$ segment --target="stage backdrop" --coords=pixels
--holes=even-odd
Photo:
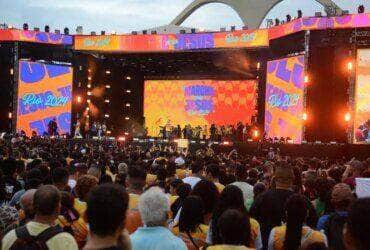
[[[354,132],[355,133],[354,137],[356,143],[363,143],[367,141],[370,142],[370,79],[370,49],[359,49],[357,57],[357,75],[356,86],[355,103]]]
[[[18,100],[17,121],[17,131],[24,130],[27,135],[31,135],[32,131],[38,132],[36,133],[42,136],[48,129],[48,124],[51,119],[56,118],[59,134],[70,133],[71,121],[72,84],[73,71],[71,67],[58,65],[52,65],[35,62],[30,62],[21,60],[19,64]]]
[[[244,123],[250,123],[252,116],[256,114],[257,88],[257,81],[253,80],[231,81],[205,80],[160,80],[156,81],[145,81],[144,92],[144,111],[145,121],[150,136],[156,136],[160,133],[159,126],[163,126],[168,122],[175,126],[179,124],[182,128],[189,123],[192,126],[203,125],[208,125],[208,130],[211,124],[223,125],[236,124],[240,121]]]
[[[282,137],[289,137],[294,140],[294,143],[302,143],[303,121],[302,117],[303,115],[304,79],[304,56],[296,56],[268,62],[267,73],[266,95],[265,116],[265,130],[267,138]]]

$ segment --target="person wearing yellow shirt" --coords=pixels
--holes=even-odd
[[[249,217],[247,210],[244,204],[244,200],[242,190],[236,186],[232,185],[229,185],[221,192],[218,204],[214,211],[210,224],[210,228],[209,232],[207,236],[207,243],[220,244],[222,236],[217,226],[217,222],[222,214],[229,209],[236,209],[243,214],[248,225],[248,232],[250,239],[246,245],[247,246],[252,248],[261,249],[262,247],[262,242],[259,223],[254,219]]]
[[[250,225],[245,218],[245,214],[238,210],[234,209],[228,209],[221,215],[217,222],[217,227],[219,228],[220,238],[220,243],[212,246],[207,247],[207,250],[244,250],[255,249],[253,248],[249,248],[250,243],[252,239],[249,233],[250,229]]]
[[[177,236],[183,239],[187,246],[188,250],[195,250],[201,247],[206,245],[206,239],[208,228],[208,226],[203,224],[204,223],[203,204],[201,198],[197,196],[188,196],[183,202],[178,224],[173,227],[172,232]]]
[[[218,165],[216,164],[209,164],[211,165],[207,165],[205,171],[206,175],[206,179],[207,179],[210,181],[214,182],[219,192],[221,193],[225,187],[224,185],[223,185],[219,182],[220,170]]]
[[[322,232],[316,231],[307,226],[304,225],[308,214],[308,210],[307,203],[306,199],[302,196],[297,194],[293,194],[287,201],[285,210],[287,219],[287,223],[281,226],[275,227],[271,230],[268,243],[268,249],[271,250],[296,249],[300,249],[301,245],[305,245],[309,243],[324,243],[327,247],[327,241],[326,237]]]
[[[33,220],[29,222],[24,226],[17,229],[13,230],[6,234],[2,241],[2,248],[3,250],[12,248],[21,249],[25,247],[27,243],[26,240],[20,239],[16,231],[24,231],[28,234],[35,237],[48,230],[47,232],[54,232],[51,237],[46,239],[45,243],[48,249],[62,250],[65,249],[77,250],[78,246],[75,240],[71,234],[64,232],[58,232],[58,229],[54,227],[56,219],[58,218],[59,212],[61,205],[61,195],[58,189],[51,185],[44,185],[37,190],[34,196],[34,201],[35,216]]]
[[[138,166],[130,166],[128,169],[128,174],[126,182],[127,182],[127,190],[129,194],[129,203],[128,207],[126,224],[126,228],[130,234],[136,231],[138,227],[142,226],[142,221],[138,209],[138,205],[140,196],[143,192],[146,182],[147,174],[144,169],[143,169]]]

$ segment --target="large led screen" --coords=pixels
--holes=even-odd
[[[265,116],[265,131],[268,138],[282,137],[287,138],[291,138],[294,142],[298,144],[302,142],[303,124],[303,108],[304,86],[304,56],[293,57],[285,58],[268,62],[267,73],[266,93]]]
[[[354,138],[356,143],[370,143],[370,80],[370,49],[358,49],[357,64],[357,77],[355,91],[355,107],[354,128],[355,134]]]
[[[145,122],[150,136],[158,136],[160,132],[159,127],[168,124],[175,126],[180,125],[182,128],[189,123],[193,127],[198,125],[203,126],[207,125],[208,129],[212,124],[221,125],[235,125],[239,122],[250,124],[252,116],[256,115],[257,85],[257,81],[252,80],[232,81],[204,80],[158,80],[154,81],[145,81],[144,92],[144,110]]]
[[[70,133],[71,121],[72,89],[72,83],[73,71],[71,67],[59,65],[52,65],[35,62],[23,61],[22,59],[19,63],[18,100],[17,121],[17,132],[24,131],[27,135],[31,135],[33,130],[39,135],[44,135],[48,130],[49,121],[55,118],[58,126],[58,134]]]

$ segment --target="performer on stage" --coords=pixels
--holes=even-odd
[[[49,121],[48,126],[48,132],[50,136],[56,136],[58,134],[57,129],[58,131],[58,126],[56,120],[56,118],[53,118],[53,119]]]

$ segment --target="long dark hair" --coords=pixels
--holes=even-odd
[[[197,228],[200,224],[204,223],[203,208],[203,204],[201,198],[197,196],[188,196],[183,202],[179,220],[179,231],[182,232],[195,232]]]
[[[211,220],[211,227],[210,229],[212,233],[212,244],[222,244],[222,239],[217,224],[219,219],[224,212],[229,209],[233,209],[237,210],[242,213],[245,217],[247,225],[246,227],[247,229],[246,235],[249,235],[249,237],[243,245],[250,246],[251,240],[251,228],[249,215],[246,208],[244,204],[243,194],[241,190],[236,186],[232,185],[228,185],[221,193],[219,201],[216,207]]]
[[[306,220],[308,212],[307,207],[307,203],[305,199],[302,195],[295,194],[290,197],[287,201],[285,210],[286,210],[287,221],[286,226],[286,231],[283,248],[285,250],[296,250],[301,246],[302,229],[303,225]]]

